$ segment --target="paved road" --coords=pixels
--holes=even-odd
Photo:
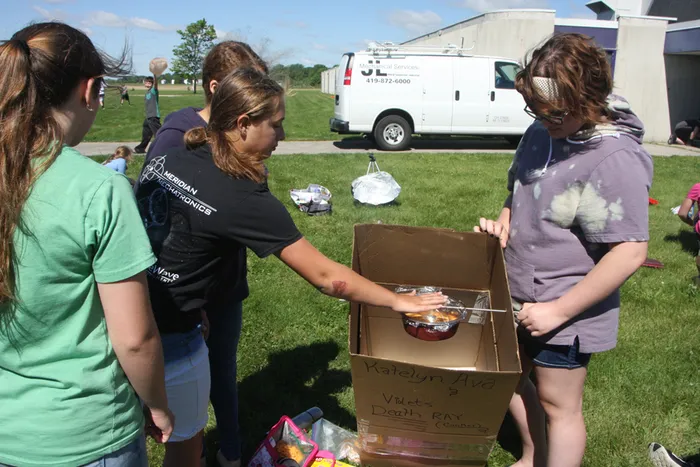
[[[281,141],[274,154],[278,155],[301,154],[333,154],[375,152],[382,152],[373,147],[369,141],[360,139],[347,139],[342,141]],[[442,153],[446,152],[483,153],[514,153],[516,147],[504,141],[495,139],[491,140],[415,140],[412,149],[404,152]],[[700,148],[689,148],[684,146],[650,143],[643,145],[649,153],[655,156],[700,156]],[[117,146],[126,145],[133,148],[139,142],[129,142],[125,143],[113,142],[90,143],[84,142],[77,146],[78,151],[87,156],[111,154]]]

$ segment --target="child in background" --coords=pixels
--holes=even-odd
[[[103,79],[100,85],[98,96],[99,98],[99,103],[102,109],[104,109],[104,104],[105,94],[107,86]]]
[[[120,92],[120,105],[123,105],[124,101],[127,101],[129,105],[131,105],[129,96],[128,87],[127,85],[124,85],[119,88]]]
[[[161,126],[159,104],[159,98],[158,83],[155,76],[149,76],[144,80],[144,84],[146,91],[144,99],[146,115],[142,127],[142,142],[134,148],[135,153],[140,154],[145,154],[148,145],[152,137],[156,135]]]
[[[103,164],[105,166],[125,175],[127,169],[128,163],[132,161],[133,151],[129,147],[125,146],[119,146],[115,151]]]
[[[698,215],[698,209],[700,206],[700,183],[693,185],[680,207],[678,214],[681,221],[693,227],[695,231],[699,247],[700,249],[700,218]],[[700,285],[700,250],[695,259],[698,275],[695,279],[696,284]]]

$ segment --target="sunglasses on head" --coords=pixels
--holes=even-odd
[[[536,120],[543,120],[553,124],[560,125],[562,124],[564,119],[569,113],[568,111],[564,111],[547,114],[541,114],[537,113],[532,110],[526,105],[524,109],[525,113],[531,117]]]

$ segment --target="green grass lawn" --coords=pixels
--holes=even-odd
[[[700,295],[690,281],[696,273],[693,257],[696,246],[695,234],[669,211],[683,199],[700,171],[700,158],[656,158],[655,179],[651,195],[661,203],[650,207],[651,231],[650,256],[665,263],[664,270],[642,269],[623,286],[619,342],[617,349],[595,356],[590,365],[584,400],[589,439],[584,465],[594,467],[626,466],[635,467],[650,465],[646,459],[646,445],[658,440],[684,455],[697,454],[700,447],[700,318]],[[347,345],[347,305],[319,293],[274,258],[260,260],[251,256],[249,262],[251,296],[245,303],[245,322],[239,355],[240,421],[245,436],[244,455],[248,457],[269,428],[284,414],[292,415],[318,404],[332,422],[354,429],[354,410]],[[377,222],[470,230],[480,216],[497,216],[505,194],[506,172],[511,156],[462,154],[382,154],[379,162],[404,188],[396,206],[380,207],[355,206],[350,194],[350,181],[366,171],[366,155],[282,156],[270,159],[270,187],[290,211],[300,229],[312,243],[332,259],[349,265],[353,224]],[[288,189],[305,187],[309,183],[320,183],[333,191],[333,216],[310,217],[296,210],[288,196]],[[497,446],[488,465],[492,467],[505,467],[515,460],[509,453]],[[216,432],[213,417],[207,431],[207,441],[213,461]],[[161,464],[162,446],[150,445],[151,466]],[[136,177],[141,161],[128,168],[131,175]]]
[[[333,116],[334,108],[333,96],[323,94],[316,90],[291,90],[286,99],[287,111],[285,128],[288,140],[336,140],[340,137],[329,130],[329,119]],[[131,107],[127,104],[120,106],[120,97],[118,92],[110,88],[106,94],[105,107],[98,112],[95,123],[83,141],[90,142],[125,142],[140,141],[144,116],[144,88],[138,85],[134,91],[130,91]],[[189,92],[164,89],[160,92],[161,122],[170,113],[189,106],[200,107],[204,106],[204,95],[200,90],[196,95]]]

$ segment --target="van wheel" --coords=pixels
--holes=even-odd
[[[374,130],[374,138],[379,149],[390,151],[398,151],[406,149],[409,145],[412,137],[411,128],[407,121],[403,118],[397,115],[390,115],[381,119]]]

